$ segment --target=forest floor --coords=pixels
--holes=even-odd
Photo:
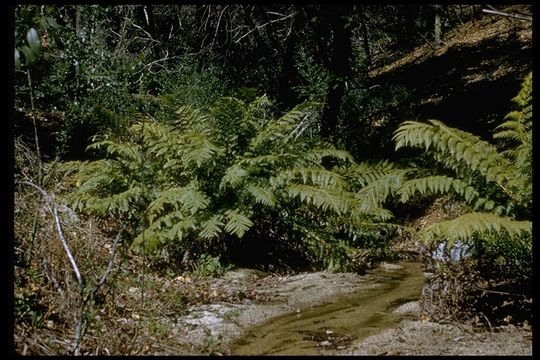
[[[380,273],[392,271],[380,267],[375,275],[370,272],[364,275],[350,273],[310,272],[292,275],[283,275],[242,268],[228,271],[220,277],[191,277],[187,275],[168,278],[147,273],[145,289],[136,285],[122,290],[114,301],[117,308],[122,307],[124,315],[103,317],[102,321],[95,320],[101,331],[91,330],[85,337],[82,354],[137,355],[235,355],[234,344],[245,338],[250,331],[281,315],[296,313],[300,317],[315,306],[333,302],[350,294],[369,290],[381,285]],[[307,344],[315,356],[319,353],[326,355],[532,355],[532,331],[529,325],[495,327],[491,330],[473,328],[469,325],[457,322],[441,324],[425,320],[420,316],[418,302],[410,301],[391,310],[402,319],[365,338],[354,339],[343,346],[321,349],[320,345],[325,342]],[[47,327],[31,330],[18,326],[15,335],[16,351],[22,355],[62,353],[72,336],[70,330],[48,321]],[[166,298],[170,305],[188,301],[176,309],[167,305]],[[189,294],[189,298],[177,297],[177,294]],[[145,292],[141,302],[141,291]]]

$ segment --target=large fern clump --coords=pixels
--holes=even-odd
[[[452,243],[458,240],[467,241],[471,239],[473,234],[492,233],[504,230],[511,235],[519,235],[522,231],[531,233],[532,157],[532,108],[531,103],[532,73],[525,80],[519,95],[513,100],[520,108],[511,112],[505,117],[506,121],[495,129],[494,138],[507,140],[506,148],[502,149],[467,132],[449,127],[437,120],[431,120],[427,123],[408,121],[401,124],[394,136],[397,150],[404,147],[417,147],[422,149],[446,170],[439,174],[407,180],[398,192],[403,202],[416,195],[453,193],[470,205],[473,210],[455,219],[433,224],[422,232],[423,239],[427,242],[445,240]]]
[[[249,103],[231,97],[219,99],[207,113],[186,105],[180,108],[174,121],[167,123],[142,119],[131,127],[129,142],[97,137],[89,148],[106,152],[104,159],[82,164],[77,189],[67,198],[77,210],[128,219],[132,222],[133,248],[150,253],[170,243],[200,255],[206,253],[229,254],[242,248],[239,244],[261,244],[250,249],[272,254],[276,247],[282,247],[285,254],[295,248],[313,263],[332,269],[344,268],[354,247],[364,245],[365,239],[383,237],[392,213],[382,208],[387,193],[381,173],[392,168],[387,164],[376,167],[354,163],[350,154],[310,135],[320,111],[317,104],[302,104],[280,116],[271,116],[271,102],[264,96]]]
[[[446,244],[446,250],[451,249],[456,243],[472,245],[475,249],[478,271],[497,290],[492,294],[511,294],[518,297],[523,295],[527,302],[530,294],[530,278],[532,270],[532,72],[524,79],[520,93],[512,100],[517,107],[505,116],[504,122],[495,128],[493,136],[498,143],[490,143],[470,133],[450,127],[437,120],[431,120],[427,122],[405,121],[394,134],[396,149],[407,147],[416,147],[424,150],[424,156],[435,161],[427,175],[410,177],[396,192],[402,202],[406,202],[415,197],[430,194],[451,194],[468,205],[469,210],[454,218],[436,222],[421,229],[419,235],[426,244]],[[478,290],[477,285],[464,284],[474,289]],[[478,303],[488,303],[483,297]]]

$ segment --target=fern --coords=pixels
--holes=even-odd
[[[228,221],[225,225],[224,230],[231,234],[235,235],[239,238],[243,237],[244,234],[249,230],[252,225],[253,227],[253,222],[244,214],[236,210],[226,210],[225,214]]]
[[[473,207],[473,211],[453,219],[436,223],[422,230],[421,235],[425,242],[446,241],[451,245],[457,241],[469,242],[475,239],[489,239],[492,233],[506,233],[509,240],[523,232],[530,234],[532,229],[530,218],[531,194],[532,138],[531,134],[532,122],[532,74],[529,74],[523,83],[521,92],[513,100],[520,108],[509,113],[502,124],[497,127],[493,137],[507,141],[507,148],[501,151],[495,146],[467,132],[451,128],[436,120],[431,120],[427,123],[407,121],[400,125],[393,138],[396,143],[396,149],[408,146],[422,148],[429,155],[449,170],[454,172],[455,177],[444,175],[434,175],[405,181],[396,193],[404,203],[417,195],[453,193],[460,196]]]
[[[518,235],[522,232],[531,233],[532,229],[532,222],[528,221],[519,221],[489,213],[481,213],[474,212],[467,213],[452,220],[444,221],[433,224],[427,227],[421,232],[422,240],[426,243],[431,243],[444,239],[450,248],[457,241],[470,242],[474,235],[477,234],[499,232],[504,229],[509,235]]]
[[[275,206],[277,201],[276,197],[274,193],[270,188],[253,185],[247,185],[246,190],[253,198],[255,202],[266,206],[273,207]]]
[[[351,206],[353,199],[344,197],[342,193],[328,189],[324,189],[314,186],[299,184],[292,184],[287,187],[288,196],[292,198],[298,198],[303,202],[307,204],[311,204],[325,211],[330,210],[338,214],[342,214],[347,212]]]
[[[199,234],[200,238],[206,239],[217,238],[221,234],[223,226],[225,225],[223,222],[223,216],[220,214],[216,214],[207,220],[201,223],[201,228],[202,228]]]
[[[292,241],[278,246],[297,247],[299,243],[311,250],[307,257],[329,268],[344,266],[354,246],[365,244],[370,237],[380,239],[384,237],[385,222],[392,219],[392,213],[384,209],[383,202],[401,183],[404,169],[393,169],[389,163],[381,164],[377,170],[379,174],[362,178],[363,165],[356,166],[351,155],[323,141],[310,137],[309,130],[318,118],[319,104],[302,104],[276,117],[270,117],[268,99],[261,97],[249,104],[234,98],[222,98],[206,112],[185,105],[176,112],[177,118],[168,124],[142,119],[130,128],[131,140],[126,142],[98,138],[88,149],[104,150],[105,159],[82,164],[79,176],[79,187],[70,198],[83,211],[99,210],[103,215],[115,213],[133,220],[133,248],[142,251],[155,251],[165,244],[174,243],[181,247],[199,251],[202,242],[214,250],[226,248],[227,243],[235,238],[248,241],[254,236]],[[385,186],[389,189],[367,205],[367,192],[379,194],[379,189]],[[275,223],[270,230],[268,214],[272,214]],[[335,166],[329,167],[329,158]]]
[[[407,121],[402,124],[395,133],[393,138],[396,143],[396,150],[406,146],[417,147],[421,147],[428,151],[433,147],[433,153],[438,155],[434,158],[457,171],[459,167],[455,164],[465,165],[472,171],[478,170],[480,174],[489,181],[496,182],[501,189],[508,193],[505,185],[507,178],[512,175],[506,173],[511,164],[497,151],[496,147],[467,132],[448,127],[439,121],[435,120],[429,120],[430,124],[423,123],[412,121]]]

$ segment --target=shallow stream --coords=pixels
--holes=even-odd
[[[243,337],[231,346],[230,353],[236,355],[331,355],[346,349],[354,341],[374,334],[394,325],[404,317],[393,312],[398,306],[411,301],[417,300],[420,296],[424,280],[421,264],[415,263],[399,263],[404,268],[397,270],[385,270],[380,268],[368,272],[370,286],[356,293],[341,296],[329,302],[303,309],[298,309],[296,312],[277,317],[249,330]]]

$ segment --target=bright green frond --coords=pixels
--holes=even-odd
[[[186,149],[183,154],[183,161],[190,163],[195,163],[197,167],[201,167],[205,162],[213,158],[219,153],[221,149],[217,146],[212,143],[206,136],[200,133],[195,132],[191,132],[186,135]]]
[[[321,167],[302,167],[283,171],[278,174],[289,182],[294,181],[300,181],[304,184],[308,184],[317,186],[323,188],[337,190],[346,189],[347,183],[344,177],[332,171],[327,170]]]
[[[237,210],[227,210],[225,213],[227,220],[224,230],[230,234],[235,235],[239,238],[242,238],[245,233],[253,226],[253,222],[246,215],[242,213]]]
[[[323,189],[313,186],[301,184],[292,184],[287,187],[287,192],[289,197],[294,198],[299,198],[303,203],[315,205],[325,211],[330,210],[338,214],[346,213],[354,203],[354,199],[351,197],[345,197],[345,192],[339,192],[328,189]]]
[[[246,186],[246,191],[251,195],[256,202],[266,206],[274,207],[276,203],[276,197],[273,191],[269,188],[252,185]]]
[[[221,180],[219,188],[222,190],[229,186],[235,188],[241,184],[244,179],[248,176],[248,172],[242,167],[240,163],[236,163],[228,168],[225,173]]]
[[[213,216],[209,219],[201,223],[201,229],[199,236],[205,239],[217,238],[220,234],[224,225],[223,220],[223,215],[218,214]]]
[[[455,219],[436,223],[429,226],[422,230],[421,235],[424,242],[428,244],[439,241],[446,241],[450,246],[457,241],[469,242],[474,234],[479,233],[489,233],[498,232],[504,229],[511,235],[516,235],[522,232],[532,232],[532,222],[528,221],[517,221],[510,218],[500,216],[490,213],[485,213],[473,212],[462,215]]]
[[[396,191],[400,188],[403,181],[405,173],[401,171],[393,172],[385,174],[377,174],[377,179],[370,182],[364,186],[356,193],[355,198],[360,202],[360,209],[366,211],[375,208],[381,207],[388,197],[394,195]]]
[[[101,198],[99,197],[92,197],[88,198],[84,207],[87,211],[95,212],[101,214],[120,214],[130,212],[132,204],[138,201],[142,198],[143,192],[139,187],[133,187],[121,193],[114,194],[110,196]]]

